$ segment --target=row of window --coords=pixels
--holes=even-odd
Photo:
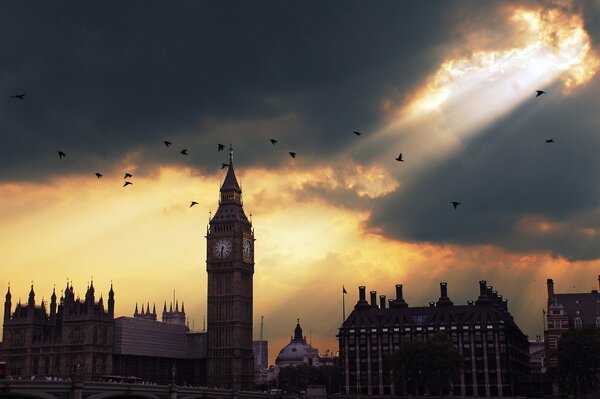
[[[437,327],[431,326],[425,328],[421,326],[404,327],[403,331],[442,331],[451,330],[453,331],[459,329],[456,325],[446,326],[441,325]],[[379,328],[369,328],[371,329],[363,328],[358,329],[350,328],[348,331],[349,334],[354,334],[372,332],[370,333],[384,332],[388,332],[390,331],[397,332],[401,331],[400,327],[395,327],[391,329],[387,327]],[[476,324],[470,325],[466,324],[460,329],[465,330],[473,329],[478,330],[485,329],[490,330],[494,329],[495,325],[491,324],[484,325],[480,324]],[[500,324],[496,326],[503,329],[505,324],[500,320]],[[341,330],[341,334],[345,333]]]

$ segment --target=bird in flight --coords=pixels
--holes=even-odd
[[[290,156],[293,158],[297,157],[296,156],[296,153],[294,152],[289,152]]]
[[[553,143],[556,141],[553,139],[548,139],[544,142],[547,143]]]
[[[277,140],[275,139],[270,139],[270,141],[273,145],[277,144]]]
[[[95,174],[98,179],[102,178],[103,175],[101,173],[97,172]]]
[[[184,149],[179,152],[183,155],[188,155],[187,151],[189,150],[186,149]]]
[[[62,152],[63,151],[58,151],[59,159],[62,159],[66,157],[66,153]]]
[[[24,100],[24,98],[26,94],[24,92],[23,94],[19,94],[11,96],[11,98],[20,99],[20,100]]]
[[[541,90],[536,90],[536,97],[538,97],[544,94],[546,94],[546,92]]]
[[[172,143],[169,141],[164,141],[165,146],[167,147],[171,146]]]
[[[353,131],[354,134],[358,136],[359,136],[363,133],[357,131]]]
[[[395,158],[395,159],[400,162],[404,162],[404,160],[401,152],[397,158]]]
[[[454,209],[457,209],[458,206],[462,204],[460,202],[452,201],[451,204],[453,205]]]
[[[127,185],[131,185],[134,183],[127,181],[126,181],[123,186],[124,187],[129,186]]]
[[[132,174],[131,174],[127,172],[124,174],[124,179],[131,178],[132,178]]]
[[[199,204],[195,201],[191,201],[190,208],[193,206]]]
[[[218,151],[223,151],[225,147],[225,145],[218,143]]]
[[[230,165],[226,163],[222,163],[221,169],[223,169],[229,166]]]

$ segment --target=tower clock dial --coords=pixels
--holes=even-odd
[[[232,249],[232,245],[230,241],[226,239],[218,239],[213,246],[213,255],[217,258],[222,259],[227,258],[230,254]]]
[[[247,239],[244,239],[243,244],[243,256],[244,260],[251,260],[252,256],[252,245],[251,240]]]

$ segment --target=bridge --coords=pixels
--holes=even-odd
[[[0,380],[0,399],[16,398],[23,399],[117,399],[121,398],[170,399],[198,399],[202,398],[219,399],[296,399],[295,395],[274,395],[262,392],[237,391],[199,387],[136,384],[101,382],[83,382],[24,380]]]

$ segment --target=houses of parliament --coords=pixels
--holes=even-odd
[[[17,303],[13,310],[12,294],[9,287],[5,298],[3,324],[3,340],[0,344],[0,360],[6,361],[8,374],[18,378],[44,377],[77,378],[96,380],[113,375],[134,375],[150,382],[166,383],[191,384],[240,390],[252,388],[254,377],[254,360],[252,340],[254,251],[254,235],[252,226],[243,209],[242,192],[233,168],[233,150],[230,146],[228,170],[220,189],[219,205],[207,228],[206,268],[208,277],[207,300],[207,327],[205,332],[193,332],[186,326],[183,305],[180,312],[177,304],[167,311],[166,302],[163,310],[162,321],[158,321],[155,309],[150,313],[149,304],[144,312],[135,311],[133,317],[114,317],[115,293],[111,285],[106,306],[102,297],[96,299],[93,283],[88,286],[84,299],[77,297],[72,283],[67,285],[59,299],[53,290],[48,310],[44,301],[37,305],[33,284],[26,304]]]

